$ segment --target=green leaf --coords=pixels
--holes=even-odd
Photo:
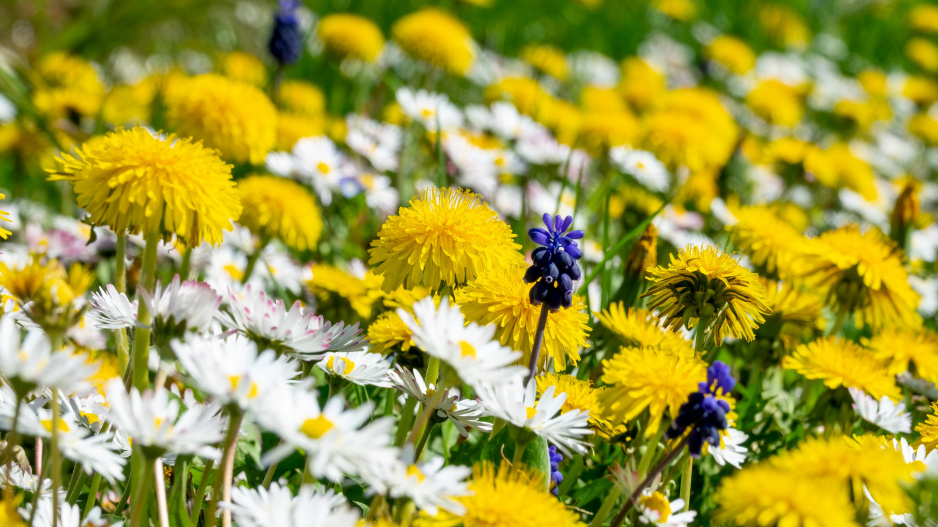
[[[548,452],[548,445],[546,439],[537,437],[527,445],[522,457],[522,462],[535,472],[541,475],[543,479],[545,491],[549,489],[550,481],[550,464]],[[492,462],[497,468],[504,458],[509,460],[513,458],[515,445],[514,440],[509,436],[510,425],[503,427],[501,431],[489,440],[482,451],[481,459]]]

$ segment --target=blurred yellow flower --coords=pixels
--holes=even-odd
[[[580,144],[585,150],[598,157],[608,153],[612,147],[632,144],[639,133],[638,121],[629,110],[621,111],[596,111],[583,113],[579,125]]]
[[[626,347],[678,349],[684,347],[690,349],[691,343],[678,333],[668,331],[662,327],[661,321],[652,312],[634,306],[627,309],[622,301],[617,303],[610,303],[606,309],[595,315],[601,324],[616,335]]]
[[[846,188],[858,193],[868,201],[876,200],[877,192],[875,185],[875,175],[870,165],[865,161],[854,155],[849,145],[844,143],[837,143],[825,149],[813,145],[808,148],[805,156],[804,167],[821,185],[833,189]]]
[[[166,101],[168,122],[183,136],[189,136],[204,142],[206,146],[219,150],[226,159],[242,163],[262,164],[266,156],[275,146],[277,137],[277,113],[275,107],[261,90],[249,84],[231,80],[215,74],[206,74],[189,79],[183,86],[167,95]]]
[[[934,146],[938,145],[938,120],[929,113],[919,113],[912,117],[908,123],[908,131],[919,138],[929,146]]]
[[[323,17],[317,29],[317,33],[325,48],[326,52],[341,59],[347,57],[369,62],[376,62],[384,46],[384,37],[379,27],[369,19],[357,15],[346,13],[335,13]]]
[[[300,251],[314,249],[322,231],[323,225],[320,210],[312,193],[299,183],[283,177],[263,175],[253,175],[238,181],[237,192],[243,207],[242,213],[238,221],[262,240],[279,239],[289,247]]]
[[[909,76],[906,80],[902,88],[902,95],[905,97],[922,106],[928,106],[938,100],[938,81],[926,77],[918,76]]]
[[[803,48],[808,44],[811,38],[811,33],[804,18],[789,7],[779,4],[764,4],[759,13],[759,22],[768,35],[778,44],[796,48]]]
[[[222,230],[232,230],[231,222],[240,216],[242,207],[231,178],[231,166],[224,163],[215,152],[189,140],[173,136],[157,137],[146,129],[137,127],[129,130],[118,130],[87,143],[74,156],[63,153],[58,160],[61,169],[52,172],[50,179],[72,181],[79,206],[86,210],[94,224],[107,226],[117,233],[157,234],[167,241],[174,235],[189,247],[195,247],[204,241],[217,246],[222,240]]]
[[[917,31],[928,33],[938,33],[938,5],[922,4],[912,8],[909,13],[908,18],[910,29]]]
[[[658,11],[670,17],[680,21],[685,22],[694,17],[697,13],[697,9],[694,3],[690,0],[653,0],[652,7]]]
[[[894,374],[890,373],[888,366],[885,362],[880,360],[870,351],[853,342],[835,337],[826,337],[797,347],[791,355],[784,358],[781,365],[786,369],[794,370],[809,379],[820,379],[828,388],[835,389],[841,386],[862,389],[877,399],[887,396],[896,401],[901,399],[901,393],[895,382]]]
[[[539,71],[562,81],[567,80],[569,75],[568,66],[565,55],[559,50],[551,46],[543,45],[528,45],[521,50],[519,57]]]
[[[283,82],[280,87],[278,100],[283,109],[287,112],[312,118],[321,118],[325,113],[325,96],[321,89],[315,85],[304,81],[290,79]]]
[[[9,217],[9,212],[0,210],[0,221],[13,222]],[[0,238],[7,239],[12,232],[7,230],[0,225]],[[0,200],[4,199],[7,197],[3,194],[0,194]]]
[[[644,109],[667,91],[666,78],[664,74],[639,57],[632,56],[623,60],[621,64],[622,77],[618,89],[625,99],[636,110]]]
[[[258,58],[248,53],[237,51],[226,53],[222,61],[222,73],[231,80],[247,83],[261,88],[266,85],[268,77],[267,70],[263,62]]]
[[[825,330],[826,323],[823,313],[823,298],[811,291],[798,289],[789,282],[776,282],[772,280],[761,279],[765,292],[765,304],[772,309],[772,314],[766,317],[766,323],[755,332],[760,337],[778,338],[786,349],[818,336]]]
[[[930,73],[935,73],[938,69],[938,47],[930,41],[919,37],[909,39],[905,47],[905,52],[909,59],[923,70]]]
[[[765,270],[768,275],[784,278],[797,274],[800,249],[803,243],[803,236],[791,225],[766,206],[747,206],[733,212],[738,222],[725,228],[730,234],[730,240],[739,251],[746,255],[754,265]]]
[[[48,117],[55,118],[95,117],[101,105],[104,94],[104,86],[95,69],[89,62],[82,58],[61,52],[46,54],[39,62],[34,71],[35,90],[33,94],[33,101],[38,111]]]
[[[931,407],[932,413],[928,415],[925,421],[916,426],[915,431],[920,434],[920,438],[916,444],[924,445],[929,451],[938,448],[938,403],[932,402]]]
[[[878,359],[885,361],[889,364],[890,373],[897,374],[907,371],[913,371],[921,378],[933,383],[938,383],[938,334],[928,329],[923,327],[914,329],[885,328],[877,332],[871,337],[865,337],[861,339],[862,344],[872,350]]]
[[[803,91],[775,79],[769,79],[756,86],[746,97],[746,103],[755,114],[772,124],[789,127],[795,126],[801,121],[804,110]]]
[[[735,74],[742,75],[748,72],[755,66],[756,60],[756,56],[753,50],[742,40],[736,37],[725,35],[721,35],[716,38],[705,48],[704,53],[708,58],[722,64],[726,69]]]
[[[435,8],[426,8],[403,17],[394,23],[391,31],[394,39],[404,51],[416,58],[453,74],[465,75],[473,63],[475,52],[475,44],[468,29],[462,22],[443,11]]]
[[[314,118],[299,114],[281,112],[278,116],[277,121],[277,136],[276,149],[282,151],[291,151],[296,142],[303,138],[321,136],[325,134],[326,128],[326,123],[323,117]]]
[[[311,267],[312,277],[306,281],[307,287],[322,300],[326,300],[331,296],[346,300],[361,318],[365,320],[370,319],[374,304],[384,297],[381,287],[382,279],[370,270],[365,269],[363,265],[346,268],[342,268],[327,264],[316,264]]]

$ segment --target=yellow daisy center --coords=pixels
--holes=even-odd
[[[529,419],[533,418],[536,415],[537,411],[534,407],[527,407],[526,410],[526,418]]]
[[[655,492],[651,495],[647,496],[642,496],[639,500],[640,505],[647,510],[655,511],[659,513],[658,523],[666,522],[671,513],[670,504],[667,498],[660,492]]]
[[[53,424],[52,419],[45,419],[40,421],[42,425],[46,430],[46,431],[51,433],[53,429]],[[67,423],[62,420],[58,420],[58,428],[59,432],[69,432],[69,427]]]
[[[406,472],[407,477],[416,476],[418,482],[421,482],[425,480],[425,476],[416,465],[410,465]]]
[[[349,373],[353,370],[355,366],[354,362],[345,358],[339,357],[339,364],[343,366],[341,372],[336,369],[335,364],[336,356],[330,356],[327,362],[327,367],[333,372],[338,375],[344,375]]]
[[[459,345],[460,345],[461,355],[464,357],[470,356],[470,357],[474,358],[478,357],[474,346],[469,343],[465,341],[461,341]]]
[[[319,439],[335,426],[328,418],[321,414],[314,418],[309,418],[304,421],[300,427],[300,431],[312,439]]]
[[[228,376],[232,391],[236,391],[241,380],[242,376]],[[251,381],[248,394],[248,398],[252,399],[257,396],[259,390],[257,385],[255,382]]]
[[[316,166],[317,170],[320,172],[325,175],[329,174],[330,170],[330,166],[324,162],[319,162]]]

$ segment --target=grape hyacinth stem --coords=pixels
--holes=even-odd
[[[683,451],[688,441],[689,436],[685,436],[649,473],[637,486],[611,523],[611,527],[619,527],[623,522],[625,517],[634,505],[644,490],[654,479],[658,475]]]
[[[541,349],[549,311],[549,307],[547,303],[543,303],[541,309],[532,347],[529,365],[529,371],[526,379],[526,383],[531,381],[536,375],[539,359],[540,349]]]

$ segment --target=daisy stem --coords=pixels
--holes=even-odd
[[[145,458],[144,462],[143,475],[136,481],[137,487],[132,495],[131,512],[131,522],[130,527],[140,527],[145,524],[144,517],[146,500],[146,496],[149,490],[149,483],[153,476],[154,461]]]
[[[208,459],[205,464],[202,474],[202,477],[193,502],[192,513],[190,517],[190,521],[193,525],[197,525],[201,511],[205,495],[207,491],[208,485],[214,464],[214,460]]]
[[[96,502],[97,493],[100,486],[101,478],[101,473],[96,473],[93,477],[84,509],[83,510],[82,517],[86,517],[93,508]]]
[[[259,259],[264,249],[268,243],[270,239],[262,239],[260,243],[253,253],[249,257],[241,280],[241,284],[247,284]]]
[[[398,425],[398,429],[395,439],[395,445],[399,447],[403,445],[406,439],[409,430],[414,419],[414,414],[417,404],[417,400],[415,397],[409,396],[402,410],[402,415]]]
[[[206,515],[206,527],[214,527],[216,520],[216,512],[219,501],[230,504],[234,460],[236,451],[238,435],[244,415],[240,410],[229,409],[229,427],[225,438],[221,470],[216,471],[213,483],[213,491]],[[231,527],[231,509],[225,508],[222,513],[222,527]]]
[[[154,461],[154,481],[156,492],[156,498],[159,522],[161,527],[169,527],[169,523],[164,475],[163,464],[161,458],[157,457]]]
[[[191,264],[191,257],[192,249],[188,246],[183,254],[183,258],[180,266],[179,273],[180,279],[183,281],[187,281],[189,277]]]
[[[416,447],[414,457],[415,460],[419,459],[420,455],[429,439],[431,432],[434,427],[434,423],[429,423],[423,433]]]
[[[512,463],[512,468],[519,469],[522,463],[522,458],[528,444],[528,442],[516,441],[515,446]]]
[[[5,460],[7,474],[11,474],[12,467],[15,456],[15,449],[19,443],[18,425],[21,409],[22,398],[17,394],[11,431],[6,438],[7,443],[1,459]],[[12,502],[13,494],[13,485],[5,485],[3,488],[3,497],[5,501]]]
[[[51,450],[52,501],[53,508],[52,527],[58,527],[60,498],[58,490],[61,484],[61,457],[59,449],[59,423],[61,419],[61,410],[58,399],[59,390],[53,386],[51,395],[53,415]],[[61,337],[54,332],[49,336],[53,343],[53,349],[57,350],[61,348]]]
[[[534,337],[529,365],[529,372],[526,379],[526,384],[535,377],[539,360],[539,356],[542,345],[545,330],[549,312],[548,304],[545,301],[542,305],[537,327]]]
[[[432,398],[421,413],[410,433],[407,442],[412,444],[416,443],[418,435],[425,425],[427,425],[431,416],[438,406],[447,390],[442,386],[437,386]]]
[[[279,460],[272,463],[268,469],[263,480],[262,485],[265,489],[269,488],[269,487],[279,463]],[[284,442],[282,438],[281,438],[278,446],[283,445]]]
[[[116,250],[116,254],[115,287],[118,293],[126,293],[126,232],[122,232],[117,235]],[[121,372],[125,372],[130,361],[129,352],[129,344],[126,328],[121,327],[117,329],[115,333],[119,366]]]
[[[77,500],[87,475],[80,463],[77,463],[73,469],[73,473],[67,488],[66,500],[69,505],[74,505]]]
[[[693,457],[688,456],[685,463],[683,472],[682,472],[680,496],[684,502],[684,511],[688,511],[690,506],[689,498],[690,498],[691,485],[693,468]]]
[[[148,358],[149,354],[151,331],[149,327],[151,320],[151,315],[148,310],[146,303],[141,301],[138,306],[138,321],[147,327],[137,327],[135,331],[133,357],[133,386],[142,392],[148,387],[149,379]],[[154,286],[157,257],[157,248],[160,237],[159,233],[147,233],[143,260],[140,273],[140,280],[138,286],[148,291],[152,291]]]
[[[628,513],[642,494],[643,490],[680,454],[682,453],[689,439],[689,435],[683,438],[645,477],[635,488],[622,508],[612,521],[611,527],[619,527]]]

